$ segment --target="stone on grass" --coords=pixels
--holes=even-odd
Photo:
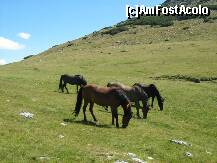
[[[185,156],[189,157],[193,157],[192,153],[188,152],[187,153],[186,151]]]
[[[27,112],[21,112],[20,115],[26,118],[30,118],[29,119],[33,118],[34,114]]]

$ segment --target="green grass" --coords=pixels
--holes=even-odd
[[[217,127],[216,123],[217,117],[216,107],[217,103],[217,85],[213,82],[207,82],[195,83],[182,80],[156,80],[150,78],[165,75],[170,76],[178,74],[185,76],[197,78],[209,78],[217,76],[217,53],[216,20],[212,23],[205,23],[201,20],[188,20],[176,23],[172,26],[159,28],[138,26],[112,36],[108,35],[101,35],[103,30],[77,40],[54,47],[38,55],[20,62],[0,67],[0,136],[0,162],[40,162],[39,157],[43,156],[50,157],[45,162],[112,162],[119,160],[133,161],[127,155],[128,151],[134,153],[140,158],[149,162],[217,162]],[[157,102],[154,106],[155,110],[149,111],[148,120],[132,119],[127,129],[117,129],[111,125],[111,114],[95,104],[94,111],[99,122],[98,126],[81,124],[83,117],[82,111],[78,118],[74,120],[71,114],[75,106],[76,98],[75,87],[69,86],[70,94],[57,93],[58,82],[60,75],[65,73],[74,74],[83,74],[89,82],[104,86],[110,81],[119,81],[129,85],[139,82],[156,84],[165,99],[165,108],[163,112],[158,111]],[[179,139],[191,143],[192,147],[169,143],[169,139]],[[34,118],[30,120],[23,118],[18,114],[22,111],[28,111],[34,114]],[[65,119],[69,119],[67,127],[59,125]],[[184,155],[188,151],[192,153],[193,157],[189,158]],[[92,120],[91,114],[87,111],[88,120]],[[154,157],[153,161],[148,161],[147,156]],[[63,139],[58,138],[60,134],[65,135]],[[110,161],[108,155],[113,155]],[[185,31],[182,27],[189,27]]]

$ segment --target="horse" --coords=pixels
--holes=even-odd
[[[160,109],[160,111],[163,111],[163,107],[164,99],[160,94],[160,93],[157,88],[154,84],[151,84],[147,85],[139,83],[136,83],[132,86],[137,86],[141,87],[147,94],[149,99],[151,96],[152,100],[151,106],[153,109],[154,98],[157,97],[158,103],[158,105]]]
[[[87,85],[87,81],[85,79],[82,75],[75,75],[71,76],[66,74],[62,75],[61,74],[59,85],[59,90],[61,89],[62,92],[64,92],[64,87],[66,90],[68,94],[69,92],[66,86],[67,84],[67,83],[72,85],[76,85],[77,87],[77,94],[78,92],[78,86],[82,87],[83,86]]]
[[[114,117],[116,120],[116,127],[119,128],[118,118],[117,107],[122,106],[124,113],[122,120],[122,127],[125,128],[127,127],[132,116],[130,101],[129,100],[125,94],[121,89],[104,87],[100,87],[96,85],[92,84],[87,85],[80,88],[77,96],[77,100],[75,108],[73,114],[77,117],[80,111],[82,104],[82,100],[84,100],[83,111],[84,117],[84,121],[87,121],[85,111],[86,113],[86,108],[88,104],[90,104],[89,109],[92,116],[95,122],[97,121],[97,120],[93,112],[93,109],[94,103],[101,106],[109,106],[111,107],[112,115],[112,124],[114,124]]]
[[[141,118],[139,112],[140,104],[139,106],[139,101],[142,101],[143,105],[142,110],[143,114],[143,118],[146,119],[147,117],[148,112],[149,110],[148,101],[148,97],[147,95],[141,87],[135,86],[132,87],[126,86],[120,83],[110,82],[107,85],[107,87],[116,87],[122,89],[126,94],[130,101],[131,102],[135,102],[135,104],[137,112],[137,117],[140,118]]]

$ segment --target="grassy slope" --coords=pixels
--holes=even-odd
[[[216,146],[217,128],[216,124],[217,116],[216,110],[217,100],[217,85],[213,82],[204,82],[197,84],[191,82],[164,80],[155,80],[149,77],[180,74],[196,77],[217,77],[217,49],[216,45],[217,39],[217,22],[211,23],[204,23],[200,20],[187,20],[189,21],[176,22],[174,26],[162,28],[153,28],[141,26],[136,27],[112,37],[107,35],[101,36],[99,32],[83,40],[81,39],[74,41],[72,46],[67,47],[71,42],[60,45],[25,61],[4,66],[0,68],[0,101],[1,105],[0,120],[0,160],[4,162],[28,162],[37,160],[41,156],[48,156],[51,162],[55,161],[62,162],[72,161],[95,162],[121,160],[128,160],[126,153],[131,152],[135,153],[142,159],[147,160],[148,156],[154,157],[154,162],[192,162],[217,162]],[[131,85],[136,82],[155,83],[159,88],[162,94],[166,98],[164,111],[151,110],[146,121],[136,119],[132,119],[127,129],[116,129],[111,125],[111,115],[98,106],[94,105],[94,110],[99,122],[99,126],[85,125],[79,122],[83,119],[82,113],[74,122],[71,115],[76,100],[75,87],[69,86],[71,94],[62,94],[57,92],[58,80],[60,75],[65,73],[74,74],[82,74],[88,79],[89,83],[95,83],[101,85],[106,85],[108,81],[116,80]],[[174,138],[184,140],[194,145],[190,147],[173,144],[167,140]],[[32,120],[25,120],[17,114],[22,111],[28,111],[36,114]],[[70,119],[71,123],[64,127],[59,124],[65,119]],[[193,154],[193,158],[188,158],[183,154],[188,151]],[[107,155],[113,155],[112,160],[107,160]],[[93,119],[87,110],[88,120]],[[65,135],[63,139],[57,138],[60,134]],[[183,30],[187,26],[191,29]],[[209,155],[206,151],[211,152]]]

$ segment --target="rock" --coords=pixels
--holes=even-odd
[[[57,136],[61,139],[64,138],[64,135],[59,134],[61,135]]]
[[[171,142],[182,145],[191,146],[193,145],[184,141],[180,140],[170,139],[172,140],[168,140]]]
[[[153,160],[155,158],[150,157],[146,157],[150,160]]]
[[[60,124],[60,125],[64,126],[68,125],[67,124],[63,122],[61,123]]]
[[[206,150],[206,153],[211,155],[212,153]]]
[[[185,156],[189,157],[193,157],[192,153],[188,152],[187,153],[186,151]]]
[[[147,162],[142,160],[138,158],[132,158],[133,161],[137,163],[147,163]]]
[[[29,119],[33,118],[34,114],[27,112],[21,112],[20,115],[26,118],[30,118]]]
[[[117,160],[113,163],[129,163],[127,161],[123,161]]]
[[[50,160],[50,158],[45,156],[42,156],[37,159],[41,160]]]
[[[132,153],[128,153],[127,155],[132,158],[132,157],[136,157],[136,154]]]
[[[134,161],[132,162],[141,163],[147,163],[147,162],[142,160],[138,158],[137,158],[136,154],[132,153],[130,153],[126,154],[130,157],[132,157],[130,158]]]

